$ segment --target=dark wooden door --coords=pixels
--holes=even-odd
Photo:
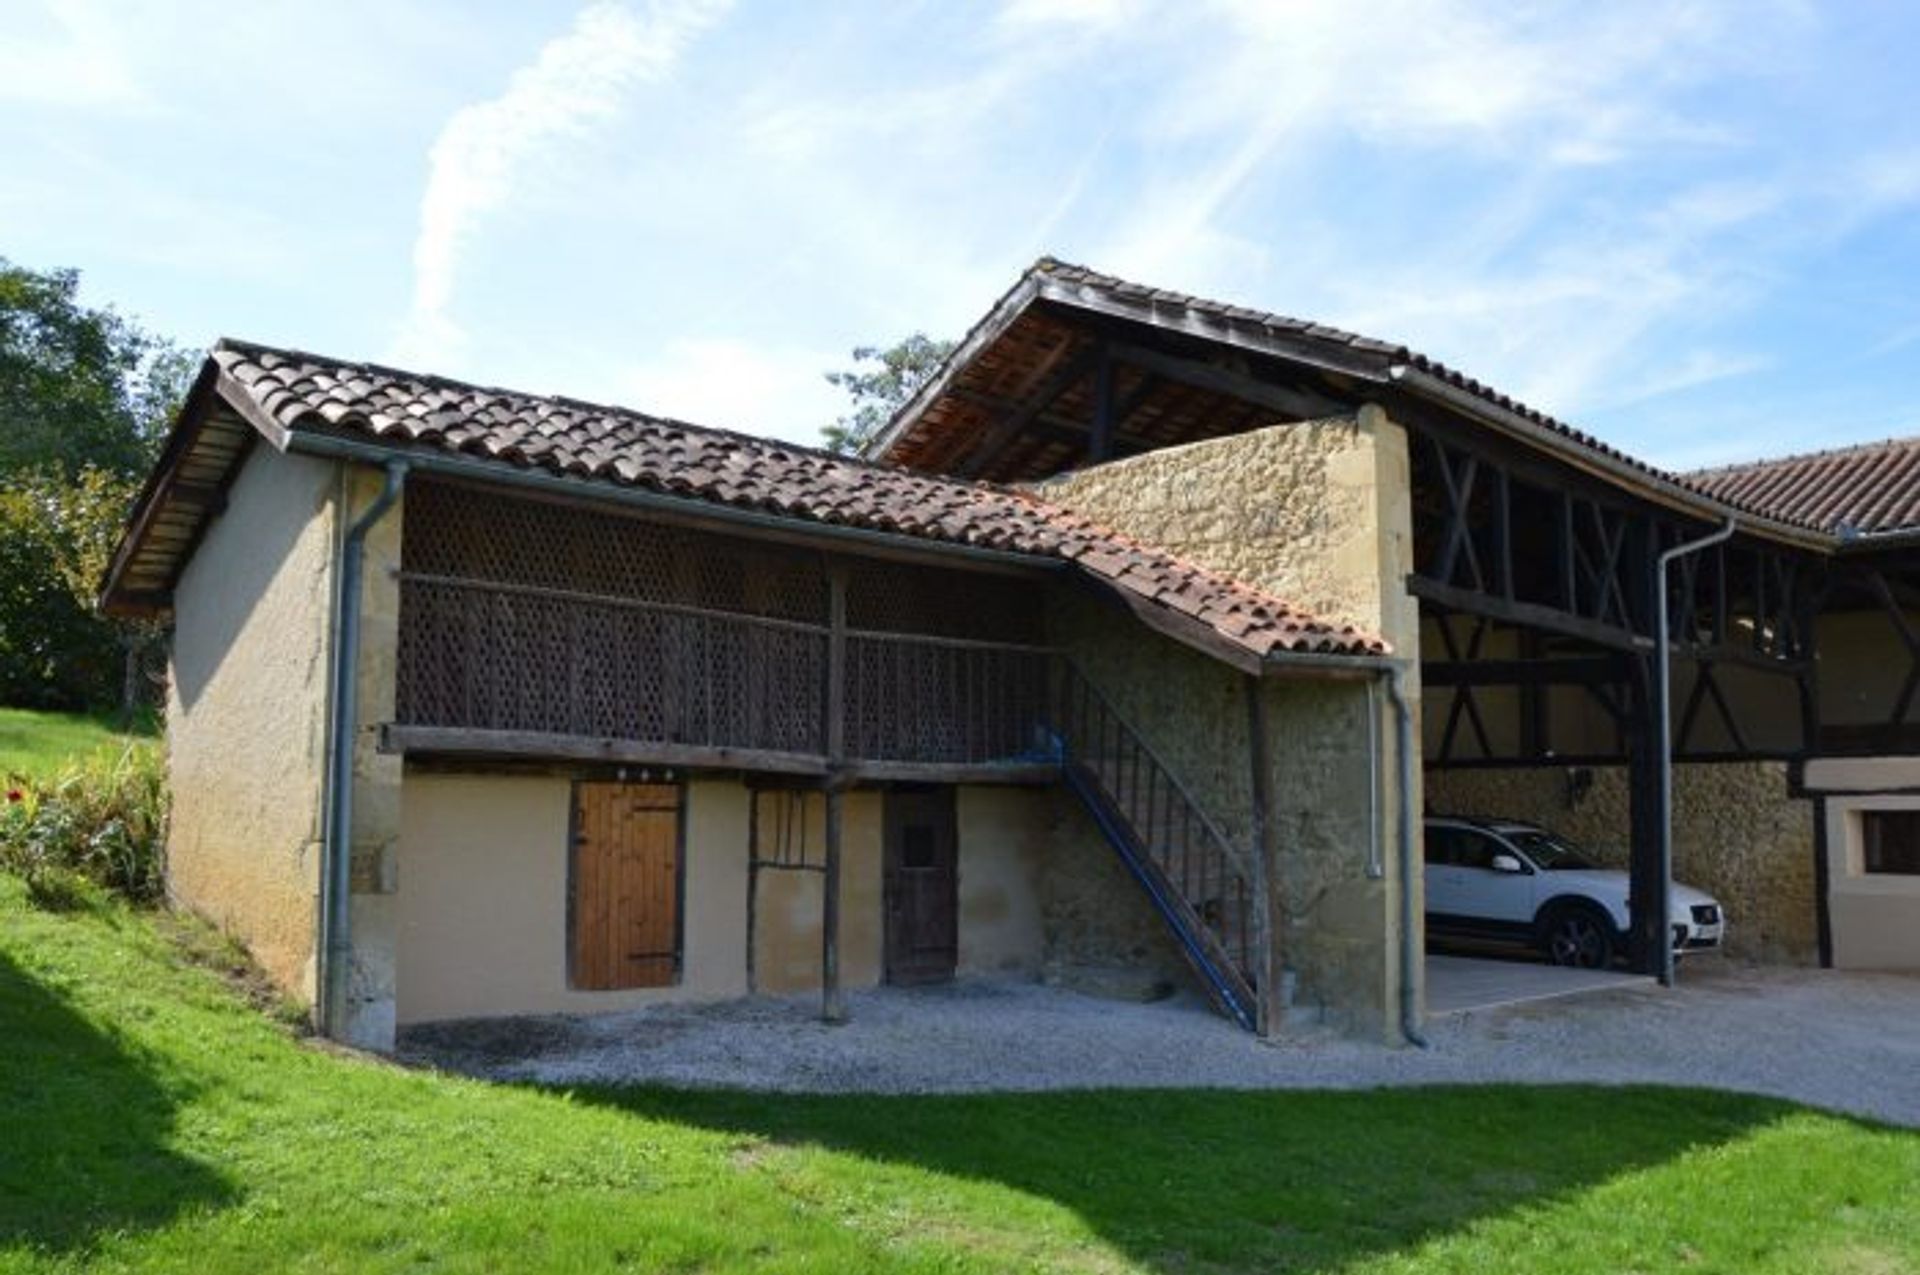
[[[928,983],[952,979],[957,961],[957,834],[953,789],[947,788],[889,790],[884,802],[886,925],[885,981],[895,984]]]
[[[672,785],[581,782],[575,788],[570,967],[572,987],[591,990],[668,986],[676,982],[679,966],[680,928],[680,788]]]

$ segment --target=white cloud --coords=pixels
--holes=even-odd
[[[146,99],[131,70],[120,23],[90,0],[50,0],[40,12],[53,31],[26,33],[0,25],[0,99],[56,106],[122,106],[142,104]],[[11,16],[14,23],[30,14],[24,8]]]
[[[428,179],[419,210],[419,228],[413,251],[414,283],[411,310],[394,345],[394,359],[430,363],[445,361],[457,350],[461,334],[449,311],[460,260],[485,215],[507,202],[522,171],[551,147],[617,116],[634,87],[668,77],[689,41],[723,14],[727,0],[656,0],[641,17],[622,4],[601,0],[581,10],[568,31],[545,44],[533,62],[515,71],[501,96],[461,108],[447,122],[430,150]]]
[[[698,424],[749,431],[812,445],[821,443],[820,429],[847,411],[845,393],[825,382],[824,371],[847,363],[843,354],[807,348],[770,346],[723,338],[670,340],[657,354],[616,378],[620,401],[637,409]]]

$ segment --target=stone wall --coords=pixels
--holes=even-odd
[[[1040,811],[1046,844],[1038,876],[1038,895],[1044,940],[1044,978],[1068,986],[1098,986],[1113,971],[1139,976],[1140,986],[1159,982],[1201,990],[1172,937],[1145,894],[1074,795],[1062,787],[1034,795],[1044,803]]]
[[[1035,488],[1046,498],[1321,615],[1381,634],[1412,665],[1409,688],[1418,703],[1419,609],[1402,584],[1413,563],[1406,433],[1371,405],[1354,417],[1290,424],[1154,452],[1052,479]],[[1397,1001],[1399,936],[1392,714],[1384,694],[1370,704],[1366,682],[1300,677],[1264,682],[1278,863],[1274,864],[1278,950],[1298,976],[1298,1005],[1365,1034],[1390,1035]],[[1252,794],[1246,681],[1242,674],[1139,626],[1091,596],[1062,595],[1049,613],[1053,638],[1168,765],[1235,844],[1250,845]],[[1370,736],[1381,741],[1378,772],[1371,766]],[[1365,872],[1372,851],[1382,875]]]
[[[283,992],[312,999],[324,764],[336,466],[259,447],[237,475],[224,513],[212,525],[177,586],[169,684],[167,751],[174,802],[168,840],[168,889],[173,899],[240,937]]]
[[[1366,876],[1369,847],[1380,834],[1370,798],[1366,683],[1359,681],[1268,680],[1260,691],[1266,697],[1277,860],[1273,874],[1278,914],[1275,932],[1281,961],[1299,975],[1296,1007],[1365,1035],[1387,1035],[1397,985],[1393,942],[1396,898],[1389,881]],[[1050,633],[1087,677],[1160,757],[1235,846],[1251,846],[1252,777],[1245,675],[1126,620],[1117,610],[1091,598],[1063,594],[1050,610]],[[1139,888],[1122,877],[1125,887],[1139,897]],[[1156,950],[1143,945],[1141,959]]]
[[[1727,952],[1740,959],[1810,965],[1818,960],[1814,802],[1790,794],[1787,764],[1779,761],[1679,764],[1674,771],[1674,875],[1677,880],[1712,893],[1726,908],[1729,923]],[[1627,867],[1629,838],[1629,783],[1625,766],[1509,768],[1429,771],[1426,782],[1429,809],[1436,813],[1511,818],[1548,827],[1575,840],[1612,866]]]
[[[1156,451],[1055,477],[1033,486],[1037,494],[1205,567],[1288,600],[1322,617],[1363,626],[1411,652],[1418,640],[1418,606],[1401,585],[1413,562],[1405,434],[1378,409],[1369,405],[1356,416],[1288,424]]]

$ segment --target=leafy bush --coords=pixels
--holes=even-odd
[[[0,818],[0,867],[22,876],[37,904],[56,910],[85,905],[98,890],[110,890],[140,904],[158,900],[163,888],[163,854],[169,802],[163,762],[158,749],[133,743],[116,753],[104,752],[74,764],[50,778],[10,777]]]

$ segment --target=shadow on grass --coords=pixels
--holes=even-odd
[[[1002,1185],[1064,1205],[1128,1258],[1155,1270],[1322,1270],[1409,1246],[1672,1159],[1690,1149],[1730,1141],[1790,1110],[1786,1104],[1731,1094],[1651,1089],[1475,1087],[1339,1092],[1104,1091],[1029,1095],[800,1097],[646,1089],[576,1091],[576,1097],[641,1115],[739,1135],[744,1145],[810,1146]]]
[[[0,955],[0,1249],[24,1244],[55,1252],[82,1248],[100,1233],[157,1226],[189,1207],[232,1199],[232,1189],[211,1169],[168,1148],[176,1102],[146,1064],[73,1011],[61,998],[4,955]]]

